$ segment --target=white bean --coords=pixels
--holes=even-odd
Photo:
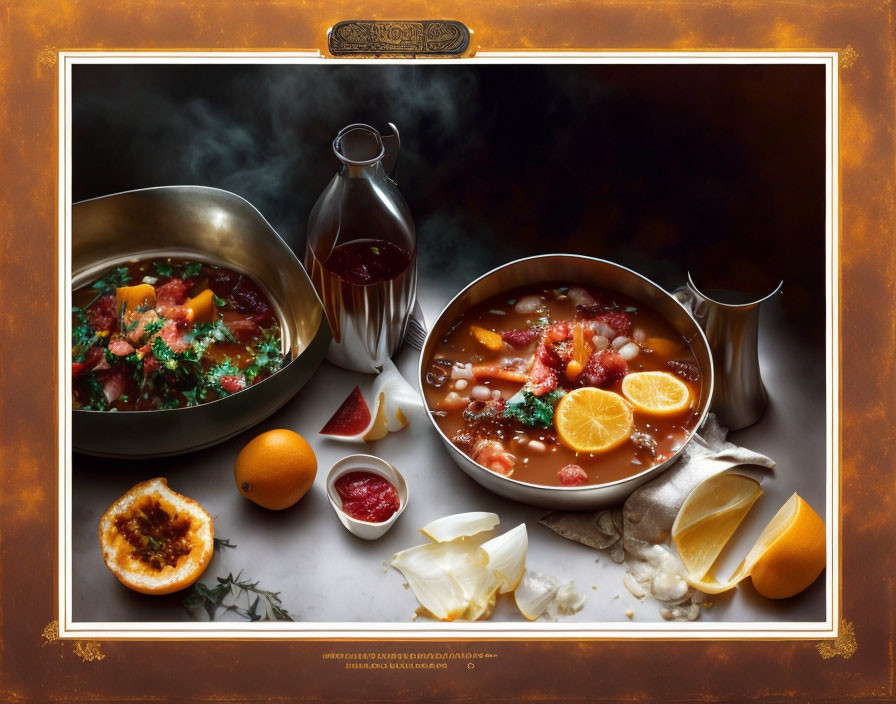
[[[538,308],[541,304],[541,297],[533,294],[525,296],[517,302],[514,308],[515,312],[521,314],[530,314],[535,313]]]
[[[594,327],[595,332],[599,335],[603,336],[611,340],[614,335],[614,331],[613,328],[604,322],[601,321],[596,323]]]
[[[455,384],[455,388],[458,390],[462,390],[466,389],[468,385],[468,381],[465,379],[458,379]]]
[[[465,379],[470,380],[474,378],[472,368],[472,364],[465,364],[467,365],[458,364],[451,368],[451,379]]]
[[[581,287],[572,287],[566,293],[575,305],[582,305],[586,306],[595,304],[595,300],[588,291]]]
[[[440,401],[438,405],[440,409],[447,410],[458,410],[468,405],[469,401],[467,398],[461,396],[452,390]]]
[[[629,342],[629,338],[624,336],[619,336],[612,340],[612,347],[616,350],[620,349]]]
[[[602,335],[596,335],[592,341],[596,350],[601,351],[605,349],[609,346],[609,342],[608,338]]]
[[[544,443],[540,441],[536,440],[531,440],[528,445],[528,448],[533,451],[542,452],[546,451],[546,447]]]
[[[619,350],[619,354],[625,361],[630,361],[637,357],[640,351],[640,347],[634,342],[629,342],[621,347]]]
[[[491,396],[491,389],[483,385],[477,385],[472,388],[471,393],[471,397],[476,400],[484,401],[489,399]]]
[[[497,400],[501,398],[501,391],[497,389],[493,389],[491,393],[491,398],[495,400]]]
[[[633,339],[642,343],[647,338],[646,332],[642,329],[638,328],[633,331]]]

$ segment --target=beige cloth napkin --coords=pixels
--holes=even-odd
[[[594,512],[554,512],[544,517],[540,522],[564,537],[607,552],[616,563],[626,562],[625,586],[638,598],[649,595],[661,602],[660,612],[667,620],[695,620],[699,615],[702,595],[689,587],[684,580],[685,570],[679,559],[669,546],[672,526],[680,508],[689,494],[702,482],[712,476],[738,468],[738,472],[751,475],[761,481],[763,474],[756,475],[755,468],[773,469],[775,463],[766,456],[726,441],[727,430],[719,425],[714,415],[709,414],[699,435],[695,436],[678,462],[656,478],[636,490],[621,507]]]

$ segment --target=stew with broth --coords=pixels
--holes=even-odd
[[[125,263],[73,292],[72,327],[72,367],[74,407],[79,409],[133,411],[169,409],[198,405],[239,392],[276,372],[283,363],[280,329],[269,299],[251,277],[221,266],[175,258],[156,258]]]
[[[442,431],[460,450],[487,469],[524,482],[552,486],[573,486],[611,482],[638,474],[667,459],[679,449],[695,428],[702,373],[687,342],[657,312],[619,293],[555,283],[521,288],[478,304],[461,316],[436,346],[425,376],[425,394],[428,406]]]

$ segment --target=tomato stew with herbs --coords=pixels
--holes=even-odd
[[[74,407],[79,409],[132,411],[171,409],[202,404],[239,392],[276,372],[282,365],[281,337],[273,306],[257,284],[248,276],[221,266],[175,258],[156,258],[125,263],[73,292],[72,327],[72,366]]]
[[[437,344],[425,376],[425,398],[441,430],[463,452],[488,470],[528,483],[551,486],[571,486],[606,483],[637,475],[673,455],[689,437],[698,419],[701,372],[689,344],[658,313],[619,293],[559,283],[527,286],[484,301],[463,314]],[[565,445],[555,425],[555,409],[565,394],[583,387],[595,387],[624,396],[622,388],[625,375],[638,372],[665,372],[684,399],[673,413],[644,412],[625,400],[625,407],[632,409],[633,423],[625,441],[601,452],[577,452]]]

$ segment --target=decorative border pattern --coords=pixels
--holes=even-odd
[[[438,20],[403,21],[349,20],[339,22],[328,31],[328,49],[335,56],[401,56],[409,58],[421,56],[463,56],[470,44],[470,32],[462,22]]]

